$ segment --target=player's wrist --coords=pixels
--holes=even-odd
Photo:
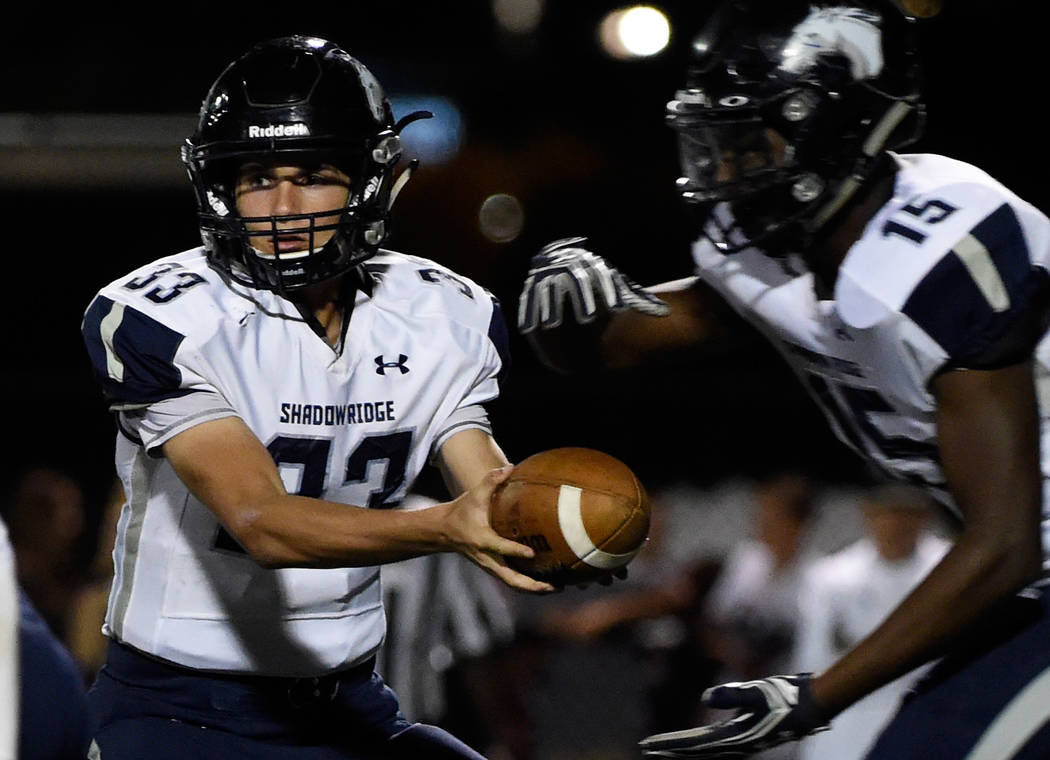
[[[438,504],[428,509],[429,527],[428,533],[432,536],[434,543],[432,548],[437,551],[452,551],[469,556],[480,546],[489,542],[489,535],[492,531],[488,521],[487,512],[470,501],[473,497],[467,491],[454,500]]]
[[[411,532],[415,535],[419,548],[426,552],[458,551],[463,542],[459,537],[461,531],[457,525],[454,516],[454,502],[442,502],[429,507],[409,512],[414,524]]]
[[[830,709],[823,701],[819,694],[820,688],[817,683],[821,677],[806,673],[800,675],[798,700],[796,710],[802,723],[816,727],[829,724],[834,715],[841,710]]]
[[[541,329],[527,333],[526,339],[542,363],[551,369],[564,374],[570,374],[588,371],[602,366],[601,347],[601,338],[610,321],[610,315],[604,312],[585,324],[572,320],[567,320],[555,329]]]

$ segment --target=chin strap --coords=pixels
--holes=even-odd
[[[382,163],[386,163],[391,159],[400,156],[400,134],[408,125],[418,120],[433,118],[433,113],[425,110],[418,110],[410,113],[398,120],[393,128],[391,138],[396,141],[396,154],[392,152],[388,157],[375,156]],[[419,165],[419,159],[412,159],[404,170],[398,176],[391,187],[388,196],[386,206],[387,212],[391,209],[397,197]]]
[[[391,188],[387,204],[387,211],[391,209],[397,197],[419,165],[419,159],[412,159],[407,166],[398,176]]]

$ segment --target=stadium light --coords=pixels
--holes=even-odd
[[[660,10],[652,6],[639,5],[623,8],[609,12],[603,19],[599,28],[599,38],[604,51],[614,58],[625,59],[648,57],[658,54],[666,48],[670,39],[670,23],[667,16]]]

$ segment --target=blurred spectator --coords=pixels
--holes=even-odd
[[[403,713],[411,720],[435,724],[454,732],[458,737],[492,760],[523,760],[530,757],[528,726],[522,721],[522,710],[516,703],[519,697],[505,671],[504,648],[515,638],[514,614],[500,582],[458,555],[443,553],[423,556],[381,567],[381,581],[388,624],[386,637],[375,668],[398,695]],[[401,508],[416,509],[435,505],[440,500],[418,493],[408,497]]]
[[[609,760],[635,756],[633,743],[647,731],[660,732],[702,721],[706,713],[699,700],[704,689],[723,678],[752,675],[766,654],[777,657],[775,666],[793,668],[793,641],[798,635],[798,599],[809,568],[827,552],[834,551],[867,533],[858,504],[866,494],[855,486],[833,487],[811,481],[800,473],[785,473],[754,481],[730,479],[706,488],[680,481],[652,491],[653,517],[649,542],[630,564],[628,578],[608,586],[593,585],[542,598],[514,597],[518,635],[515,649],[525,675],[517,680],[539,729],[540,758],[600,757]],[[776,748],[758,756],[763,760],[798,756],[797,748]]]
[[[15,485],[4,511],[11,543],[15,553],[18,581],[40,615],[58,638],[64,639],[67,627],[67,617],[70,606],[84,578],[79,543],[86,529],[85,495],[81,486],[75,479],[52,467],[36,467],[26,472]]]
[[[771,476],[757,483],[754,490],[753,535],[741,541],[730,550],[709,594],[706,605],[707,628],[700,631],[707,651],[718,664],[712,683],[698,684],[697,700],[703,688],[713,683],[761,678],[769,674],[790,672],[798,615],[799,590],[807,567],[812,560],[805,540],[814,510],[815,490],[811,480],[799,473],[784,473]],[[785,745],[756,755],[765,760],[784,760],[797,757],[797,746]],[[707,722],[705,708],[699,707],[698,712],[703,722]]]
[[[790,671],[818,671],[830,664],[875,628],[925,576],[950,547],[950,542],[936,534],[931,528],[932,506],[924,494],[908,486],[892,484],[873,490],[861,502],[867,534],[843,549],[814,563],[807,573],[802,590],[796,660]],[[809,737],[801,742],[802,760],[852,760],[862,758],[897,706],[899,700],[921,671],[915,671],[876,691],[834,718],[832,730]]]
[[[113,551],[117,524],[124,502],[124,491],[119,479],[114,479],[101,516],[95,553],[78,592],[71,602],[67,620],[66,641],[72,655],[83,672],[86,683],[92,683],[104,661],[108,639],[102,632],[110,588],[114,574]]]
[[[718,680],[744,680],[787,671],[790,666],[798,614],[797,601],[804,570],[811,559],[805,550],[806,531],[813,513],[814,489],[809,479],[799,473],[777,474],[758,483],[754,489],[753,535],[741,541],[730,550],[708,598],[708,647],[723,666]]]

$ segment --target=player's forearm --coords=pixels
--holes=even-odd
[[[959,370],[943,372],[930,384],[938,402],[936,416],[941,465],[949,488],[966,524],[954,547],[883,625],[814,683],[813,693],[818,702],[835,711],[941,653],[946,642],[965,635],[966,629],[996,604],[1040,576],[1042,559],[1041,528],[1042,478],[1039,463],[1039,416],[1031,364],[1027,362],[991,371]]]
[[[962,534],[953,548],[930,574],[875,631],[813,682],[813,696],[819,704],[834,715],[867,694],[944,653],[946,644],[959,637],[981,616],[990,612],[994,606],[1037,578],[1041,570],[1041,554],[1039,541],[1026,534],[1004,535],[973,529]]]
[[[570,321],[564,323],[557,328],[536,330],[526,335],[526,339],[538,359],[547,367],[562,374],[571,374],[602,369],[606,366],[601,351],[604,333],[609,323],[608,315],[583,325]]]
[[[264,567],[334,567],[369,566],[402,560],[428,553],[454,550],[456,539],[446,518],[450,505],[441,504],[423,510],[373,510],[285,494],[270,499],[257,509],[242,510],[235,524],[229,526],[235,537],[254,560]]]
[[[663,317],[652,316],[629,310],[604,315],[585,325],[568,322],[554,329],[536,330],[526,336],[534,352],[545,365],[564,374],[602,370],[624,370],[645,365],[671,364],[683,353],[694,350],[714,334],[713,324],[702,313],[691,292],[670,291],[665,297],[672,306],[671,314]]]
[[[251,557],[264,567],[300,566],[307,567],[368,566],[452,548],[457,536],[450,536],[443,515],[450,510],[447,504],[440,509],[413,511],[371,509],[288,494],[270,455],[242,421],[234,416],[192,426],[163,445],[166,457],[183,483],[200,502],[208,507]]]
[[[695,276],[656,285],[648,290],[670,306],[669,314],[657,317],[629,310],[615,313],[601,335],[598,358],[601,366],[612,369],[627,369],[635,367],[663,365],[671,366],[701,348],[718,335],[721,329],[715,310],[723,310],[726,306],[712,300],[710,292]]]

